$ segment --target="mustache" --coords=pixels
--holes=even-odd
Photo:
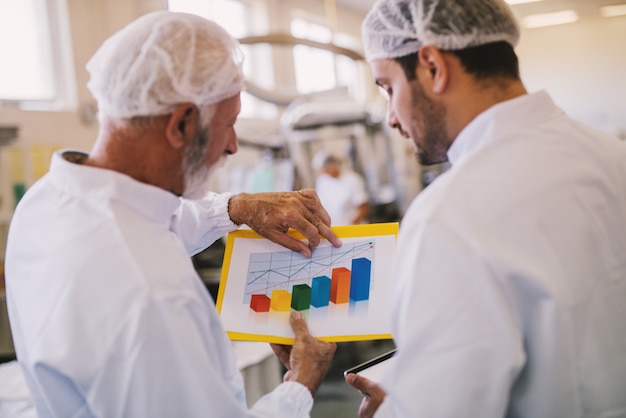
[[[409,138],[409,134],[405,131],[403,130],[401,126],[397,126],[396,128],[401,135],[405,138]]]

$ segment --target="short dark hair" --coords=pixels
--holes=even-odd
[[[407,80],[411,81],[416,79],[416,70],[419,60],[417,52],[411,54],[400,57],[394,58],[395,61],[399,63],[405,74]]]
[[[502,77],[514,79],[519,79],[519,66],[518,59],[512,46],[508,42],[501,41],[458,50],[443,51],[452,54],[458,57],[465,70],[480,80],[492,77]],[[418,54],[415,53],[394,59],[399,63],[409,81],[416,79],[416,67],[418,63]]]

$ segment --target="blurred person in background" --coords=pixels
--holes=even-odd
[[[356,172],[345,167],[343,161],[335,156],[321,152],[314,157],[314,162],[320,172],[316,180],[315,189],[321,201],[331,218],[332,225],[349,225],[366,223],[368,214],[368,196],[363,178]]]

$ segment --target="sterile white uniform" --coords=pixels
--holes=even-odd
[[[120,173],[69,162],[85,157],[73,152],[54,154],[49,173],[31,188],[17,207],[10,229],[6,258],[6,272],[9,315],[17,354],[40,417],[307,417],[313,403],[310,392],[298,382],[283,383],[247,411],[243,382],[236,365],[231,344],[223,330],[212,300],[192,265],[190,255],[206,247],[225,233],[236,228],[226,212],[230,194],[208,196],[203,202],[185,201],[162,189],[136,181]]]
[[[325,173],[321,173],[316,181],[316,191],[322,204],[330,216],[332,225],[351,225],[358,214],[358,209],[362,204],[366,203],[368,198],[363,179],[356,173],[352,171],[343,169],[337,178]]]
[[[400,352],[381,382],[388,395],[377,416],[414,417],[626,417],[626,144],[565,117],[544,91],[500,103],[479,115],[460,133],[447,154],[453,166],[415,199],[402,222],[398,243],[393,332]]]

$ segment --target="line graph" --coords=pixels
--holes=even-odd
[[[273,291],[282,290],[290,292],[294,286],[303,285],[311,286],[314,278],[327,277],[332,277],[333,270],[351,268],[355,259],[366,259],[371,264],[375,258],[375,242],[371,240],[364,240],[344,245],[340,248],[330,246],[313,249],[311,258],[306,258],[298,253],[290,251],[251,253],[249,257],[247,276],[243,299],[243,304],[249,304],[253,295],[266,295],[269,299]]]

